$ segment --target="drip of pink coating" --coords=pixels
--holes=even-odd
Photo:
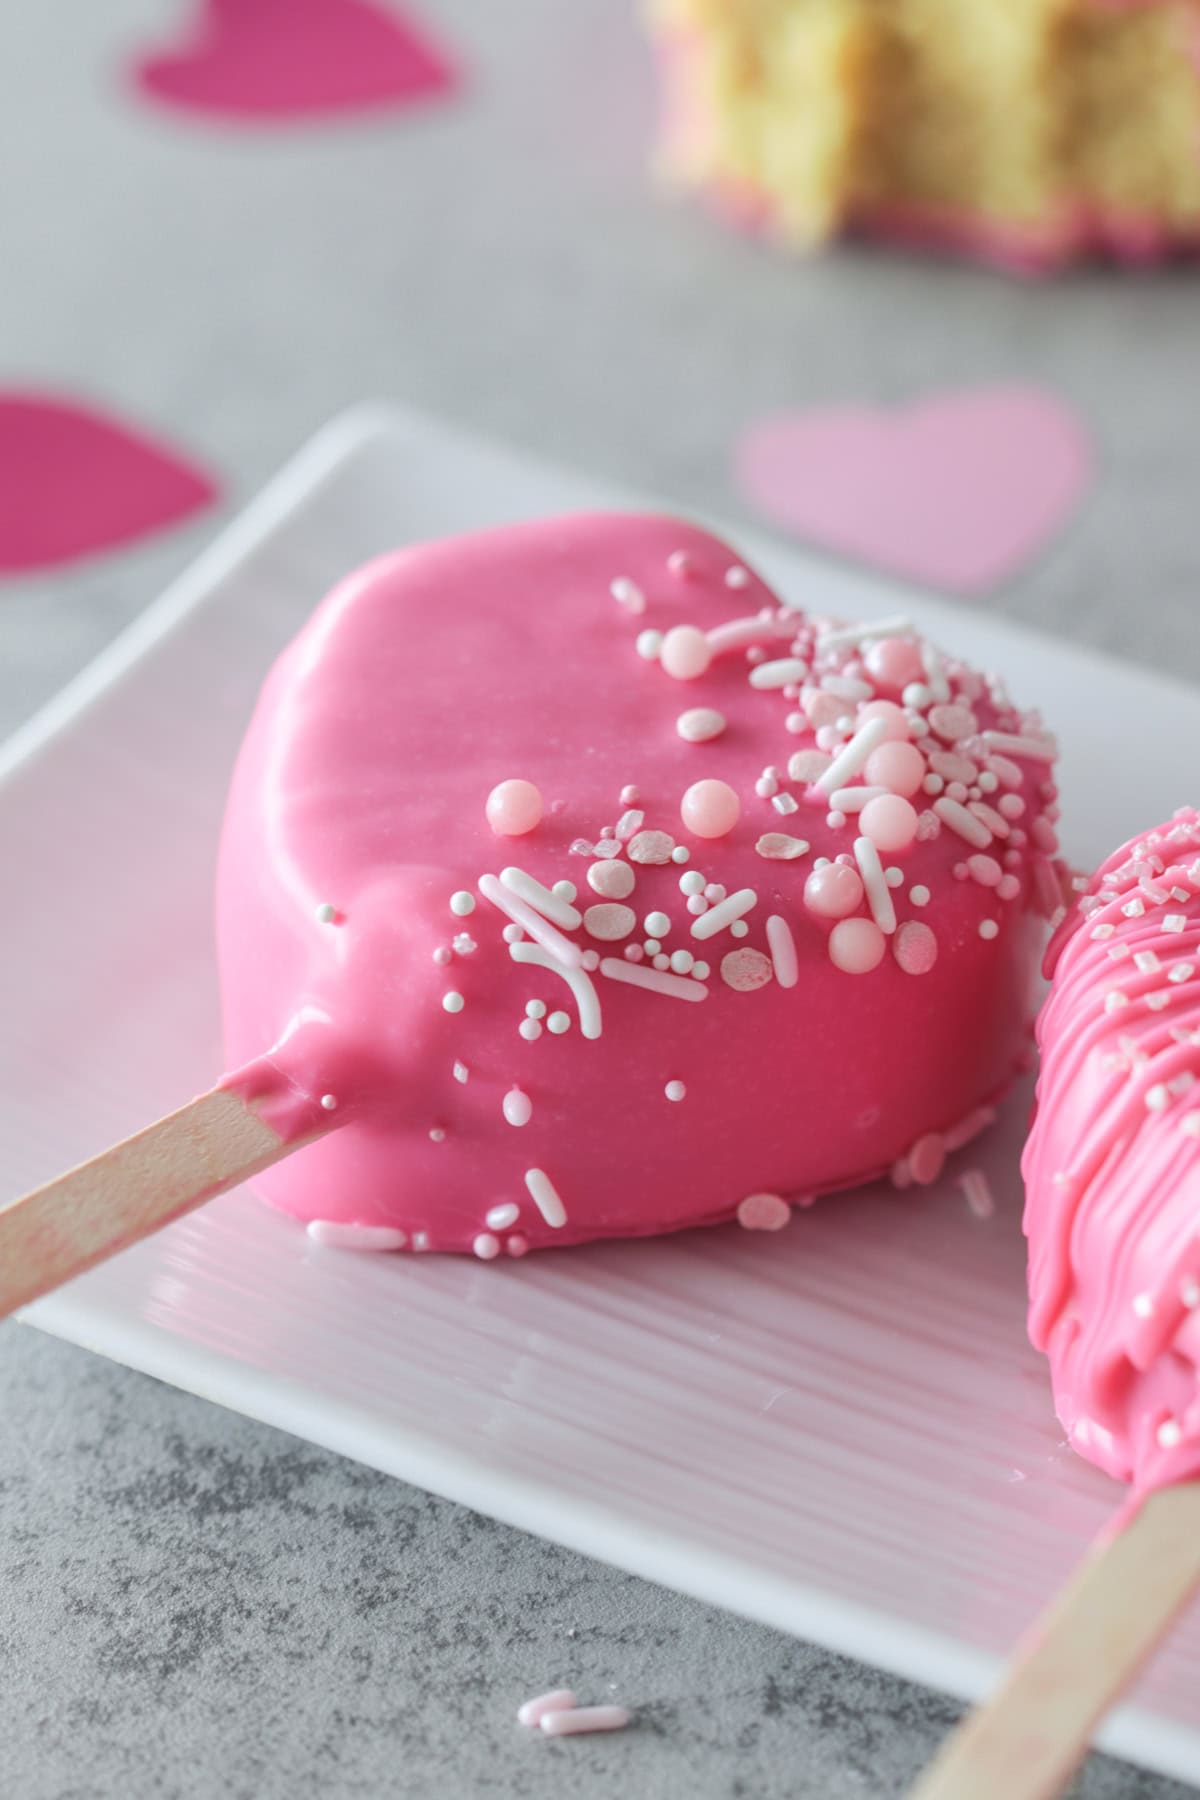
[[[1119,1479],[1132,1481],[1135,1496],[1200,1475],[1200,1230],[1196,1201],[1200,1179],[1200,814],[1189,809],[1121,847],[1102,865],[1064,919],[1046,959],[1053,987],[1037,1024],[1042,1057],[1036,1117],[1024,1152],[1031,1339],[1049,1357],[1057,1410],[1074,1448]]]
[[[690,846],[704,888],[681,897],[671,816],[701,763],[753,812],[755,780],[772,767],[780,802],[805,798],[792,758],[831,764],[790,695],[750,685],[744,653],[715,653],[734,607],[742,649],[774,647],[840,684],[849,730],[867,713],[885,723],[872,755],[890,744],[924,756],[923,701],[868,699],[870,631],[842,649],[816,651],[828,623],[778,609],[752,571],[734,600],[724,571],[741,565],[716,539],[672,521],[595,517],[525,526],[399,553],[348,579],[271,676],[239,766],[223,846],[219,930],[230,1051],[244,1061],[309,1004],[325,1013],[324,1036],[289,1042],[274,1059],[272,1081],[308,1121],[328,1092],[339,1110],[316,1116],[324,1140],[258,1179],[266,1196],[299,1216],[407,1231],[411,1249],[474,1251],[476,1238],[503,1237],[500,1254],[733,1218],[742,1194],[828,1192],[887,1172],[915,1142],[1001,1093],[1023,1051],[1027,978],[1039,927],[1033,849],[1006,843],[1003,864],[1020,888],[1010,903],[949,871],[970,852],[951,834],[920,833],[869,909],[891,898],[899,929],[919,904],[941,953],[916,990],[894,952],[853,983],[829,952],[835,919],[810,911],[802,896],[816,863],[846,869],[862,814],[844,830],[805,810],[802,839],[761,832],[776,814]],[[757,905],[711,938],[710,965],[625,961],[623,944],[602,962],[581,926],[562,929],[537,913],[602,861],[630,871],[638,920],[660,911],[672,920],[672,957],[711,895],[757,894]],[[666,556],[683,547],[692,562],[685,604],[715,655],[694,691],[727,719],[727,732],[701,749],[678,738],[679,687],[633,648],[643,623],[669,630],[683,595],[666,587]],[[520,846],[522,893],[502,881],[450,945],[451,897],[472,892],[497,858],[482,804],[498,777],[518,768],[552,801]],[[980,727],[1035,744],[1037,770],[1012,762],[1029,821],[1045,809],[1043,735],[960,663],[945,659],[942,703],[968,702]],[[527,1189],[528,1170],[545,1171],[567,1217],[551,1226]],[[881,1033],[911,1048],[881,1075],[861,1046]],[[514,1085],[536,1097],[532,1119],[513,1130],[500,1103]],[[636,621],[609,594],[618,573],[640,588],[647,611]],[[521,1201],[520,1238],[496,1231],[484,1209]],[[623,843],[622,808],[635,775],[645,821]],[[796,1058],[819,1041],[822,1081],[798,1086]],[[770,920],[791,931],[798,978],[791,989]],[[1002,923],[990,946],[975,935],[985,909]],[[682,1106],[663,1100],[667,1077],[688,1090]],[[315,915],[329,895],[336,897],[336,930]],[[877,917],[846,918],[873,939]],[[450,671],[434,694],[420,672]],[[479,653],[461,664],[463,630]],[[970,751],[983,774],[992,750]]]
[[[522,779],[509,779],[498,784],[489,793],[486,804],[486,814],[489,825],[497,835],[518,836],[528,834],[539,825],[543,812],[543,800],[540,792],[534,784]]]
[[[721,838],[729,834],[737,822],[740,812],[740,802],[736,791],[721,779],[707,778],[694,783],[684,793],[680,807],[681,817],[685,826],[697,836],[707,839]]]

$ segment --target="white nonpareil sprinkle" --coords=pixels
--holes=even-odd
[[[315,909],[315,916],[318,923],[328,924],[333,922],[336,918],[336,909],[330,902],[325,902],[318,905]]]
[[[450,911],[457,916],[464,917],[472,913],[475,909],[476,902],[473,895],[465,890],[460,890],[451,895],[450,904]]]
[[[1191,1311],[1200,1307],[1200,1281],[1193,1279],[1187,1279],[1180,1287],[1180,1300],[1185,1309]]]
[[[638,585],[627,577],[619,577],[610,582],[610,593],[617,602],[632,612],[639,613],[644,612],[646,603],[644,594]]]
[[[646,629],[639,633],[635,641],[635,647],[638,655],[648,661],[653,661],[658,659],[661,649],[664,635],[660,630]]]
[[[915,907],[922,908],[929,904],[930,896],[930,890],[924,884],[918,884],[909,890],[908,898]]]
[[[1182,1444],[1183,1436],[1182,1428],[1176,1420],[1166,1420],[1159,1426],[1156,1435],[1159,1446],[1164,1449],[1172,1449]]]
[[[1139,1293],[1132,1299],[1132,1309],[1135,1315],[1142,1319],[1147,1319],[1153,1316],[1155,1312],[1155,1307],[1153,1299],[1148,1293]]]
[[[1180,1129],[1184,1134],[1194,1138],[1200,1138],[1200,1112],[1193,1111],[1186,1114],[1180,1122]]]
[[[338,1103],[337,1097],[329,1092],[321,1096],[321,1103],[322,1108],[328,1111],[336,1110]]]
[[[557,1010],[550,1013],[546,1021],[547,1028],[552,1034],[561,1035],[569,1030],[571,1023],[570,1015],[564,1011]]]
[[[1159,1083],[1148,1088],[1145,1097],[1145,1104],[1148,1110],[1154,1112],[1164,1111],[1169,1106],[1170,1098],[1169,1090],[1165,1084]]]
[[[979,936],[983,939],[988,940],[994,939],[999,933],[999,923],[992,919],[985,919],[980,922],[978,929]]]
[[[666,936],[670,932],[671,926],[670,918],[664,912],[654,911],[646,915],[643,922],[645,930],[648,936],[660,939]]]
[[[733,565],[725,571],[724,582],[727,587],[733,590],[741,590],[746,588],[749,584],[750,579],[748,571],[740,565]]]
[[[443,995],[442,1000],[443,1009],[449,1013],[457,1013],[463,1010],[465,1003],[463,995],[456,991],[451,990]]]
[[[686,1097],[687,1087],[681,1080],[671,1080],[666,1085],[664,1091],[667,1100],[673,1102],[680,1102]]]

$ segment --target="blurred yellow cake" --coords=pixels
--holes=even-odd
[[[726,211],[788,245],[811,246],[846,228],[867,228],[908,239],[947,244],[1021,267],[1053,267],[1089,252],[1142,261],[1200,241],[1200,0],[651,0],[666,93],[662,164],[669,177],[707,193]]]

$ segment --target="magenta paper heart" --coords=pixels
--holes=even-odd
[[[938,395],[894,412],[848,406],[766,419],[748,429],[735,449],[735,480],[748,502],[771,520],[812,542],[900,577],[967,595],[982,594],[1014,576],[1041,551],[1078,505],[1090,477],[1092,453],[1080,422],[1054,394],[1013,384]]]
[[[212,503],[217,490],[207,476],[171,451],[124,425],[69,401],[32,393],[0,393],[0,573],[12,574],[52,567],[160,530]]]
[[[177,108],[223,118],[267,122],[413,104],[448,92],[457,83],[453,66],[420,29],[395,10],[363,0],[204,0],[175,48],[143,56],[132,70],[137,85],[155,100]]]

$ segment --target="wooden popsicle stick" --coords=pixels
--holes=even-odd
[[[1054,1800],[1086,1753],[1095,1727],[1143,1666],[1200,1584],[1200,1482],[1190,1482],[1158,1491],[1147,1500],[1126,1528],[1099,1542],[1017,1652],[997,1692],[952,1735],[911,1792],[909,1800]]]
[[[278,1161],[311,1138],[284,1140],[234,1092],[217,1088],[0,1210],[0,1319]]]

